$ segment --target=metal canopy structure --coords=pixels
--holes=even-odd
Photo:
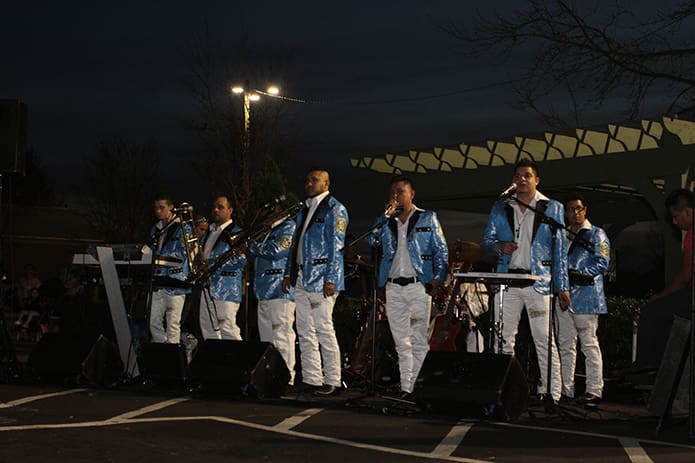
[[[569,191],[580,189],[591,205],[591,220],[605,225],[612,234],[637,221],[654,220],[664,215],[664,192],[690,184],[690,165],[695,161],[695,122],[665,117],[659,121],[645,120],[633,125],[610,124],[603,128],[579,128],[565,132],[546,132],[539,135],[517,136],[509,140],[488,140],[483,143],[438,147],[350,159],[352,167],[378,174],[411,174],[416,183],[419,204],[433,208],[487,213],[496,196],[511,182],[513,165],[522,158],[531,158],[538,164],[540,180],[539,189],[548,196],[560,199]]]

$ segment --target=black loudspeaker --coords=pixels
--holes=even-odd
[[[94,386],[110,386],[116,383],[123,372],[123,365],[117,345],[101,334],[82,363],[82,377],[90,384]]]
[[[181,344],[161,343],[148,343],[143,345],[143,377],[159,383],[166,383],[178,386],[182,386],[185,382],[187,378],[185,347]]]
[[[655,416],[664,416],[668,413],[678,416],[687,416],[689,412],[689,391],[690,369],[689,354],[690,344],[689,340],[690,328],[690,320],[681,317],[675,316],[659,369],[656,377],[654,386],[648,402],[648,414]]]
[[[429,351],[419,374],[415,387],[416,400],[421,407],[436,412],[456,413],[461,416],[482,417],[492,417],[505,420],[517,418],[526,408],[529,390],[522,368],[513,356],[502,354],[490,354]]]
[[[221,340],[205,340],[193,359],[189,369],[189,373],[191,380],[199,382],[205,389],[229,393],[236,395],[255,396],[260,398],[279,397],[284,393],[290,377],[289,371],[282,357],[272,344],[264,342]]]
[[[82,364],[94,344],[94,338],[90,339],[75,338],[57,333],[45,333],[29,355],[27,366],[28,372],[43,381],[57,381],[61,382],[76,381],[82,371]]]
[[[0,100],[0,173],[16,173],[25,174],[27,143],[27,112],[26,105],[17,100]]]

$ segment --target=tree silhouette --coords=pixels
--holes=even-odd
[[[522,108],[535,111],[551,126],[563,126],[566,113],[574,111],[576,127],[581,116],[607,103],[616,104],[619,99],[628,118],[636,118],[647,110],[690,117],[695,114],[695,46],[692,28],[695,23],[695,2],[689,0],[670,5],[654,4],[640,10],[631,2],[572,2],[565,0],[529,0],[515,11],[478,17],[472,33],[453,22],[444,28],[455,37],[465,42],[465,51],[480,56],[501,56],[507,59],[523,60],[514,76],[516,80],[515,88]],[[559,110],[557,103],[561,92],[570,106]]]

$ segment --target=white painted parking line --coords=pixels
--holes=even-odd
[[[671,447],[695,450],[695,445],[683,444],[679,443],[640,438],[636,439],[635,437],[606,434],[558,428],[553,428],[538,426],[523,425],[519,424],[502,422],[487,422],[490,424],[496,426],[523,429],[543,431],[573,435],[595,437],[609,439],[624,440],[634,440],[638,442],[653,444],[658,445],[663,445]]]
[[[641,446],[638,440],[629,438],[620,438],[619,440],[629,458],[632,463],[653,463],[653,461],[644,450]]]
[[[453,453],[463,440],[468,432],[473,427],[473,423],[467,422],[460,422],[451,428],[450,432],[448,433],[431,453],[434,456],[439,458],[448,457]]]
[[[49,393],[26,397],[7,402],[0,403],[0,409],[9,408],[44,399],[49,398],[72,394],[82,392],[88,390],[83,388],[79,388],[77,389],[72,389],[64,391]]]
[[[319,408],[309,408],[297,414],[287,418],[281,422],[273,426],[273,430],[274,429],[281,431],[285,431],[290,430],[297,426],[309,418],[319,413],[325,409]]]
[[[176,398],[154,404],[113,417],[106,421],[117,422],[127,420],[171,406],[180,403],[190,400],[190,398],[186,397]]]

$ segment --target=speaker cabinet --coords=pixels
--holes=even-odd
[[[461,416],[482,417],[492,417],[505,420],[517,418],[526,408],[529,390],[525,376],[518,362],[512,355],[429,351],[416,381],[416,400],[421,407],[436,412],[456,413]]]
[[[669,413],[675,416],[687,416],[689,412],[689,393],[690,371],[689,353],[690,347],[690,320],[681,317],[675,316],[664,351],[664,355],[655,380],[654,388],[648,402],[648,414],[655,416],[664,416]]]
[[[163,343],[151,343],[143,344],[143,376],[148,379],[160,384],[166,384],[174,386],[183,386],[187,378],[186,359],[185,347],[181,344]]]
[[[205,340],[192,361],[189,370],[189,374],[192,381],[197,381],[207,390],[261,398],[280,397],[284,392],[290,377],[289,371],[282,357],[272,344],[264,342],[221,340]]]
[[[25,174],[27,143],[27,112],[26,105],[17,100],[0,100],[0,173],[14,173]]]
[[[82,363],[82,377],[90,384],[96,386],[110,386],[117,382],[123,371],[123,364],[121,360],[117,345],[101,334]]]
[[[82,371],[83,360],[87,357],[94,344],[94,339],[76,338],[58,333],[45,333],[32,350],[27,361],[27,368],[30,374],[45,382],[76,382]]]

